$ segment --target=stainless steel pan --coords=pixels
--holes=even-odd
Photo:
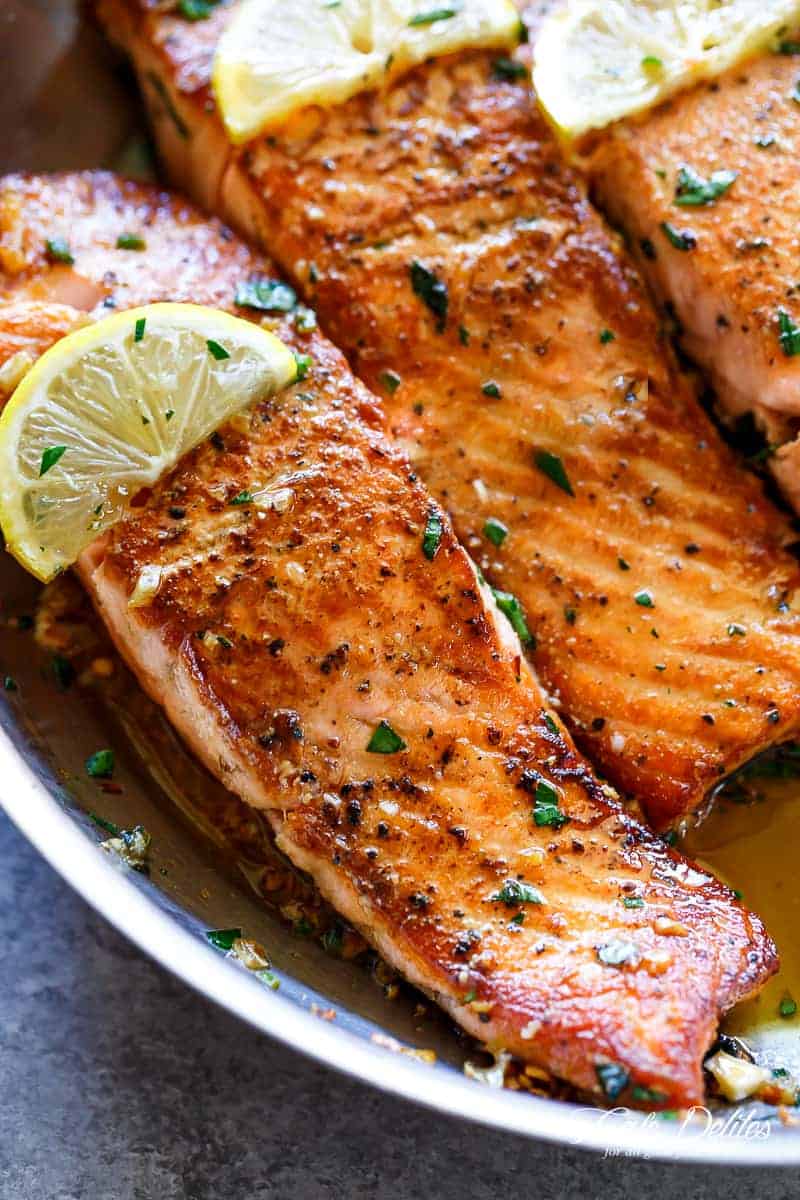
[[[7,617],[34,611],[38,586],[4,557],[0,561],[0,674],[12,674],[19,688],[0,699],[0,800],[11,818],[56,870],[108,920],[173,973],[250,1024],[321,1061],[372,1084],[445,1113],[529,1136],[608,1152],[692,1161],[787,1165],[800,1163],[800,1129],[784,1128],[771,1110],[756,1106],[713,1117],[700,1114],[689,1124],[620,1111],[607,1115],[571,1104],[494,1089],[464,1077],[465,1047],[446,1020],[429,1011],[421,1023],[411,996],[390,1001],[362,967],[329,957],[317,944],[293,936],[247,887],[241,874],[185,821],[175,800],[209,782],[165,727],[160,729],[157,751],[151,734],[159,719],[152,712],[146,721],[123,705],[101,704],[91,690],[56,691],[48,656],[36,649],[32,635]],[[5,83],[0,99],[4,143],[0,150],[0,168],[36,170],[115,165],[143,129],[133,88],[97,33],[78,18],[77,4],[8,0],[0,3],[0,47]],[[275,993],[207,945],[203,930],[238,925],[267,946],[282,981]],[[97,847],[103,835],[87,815],[92,809],[123,826],[143,823],[154,836],[150,879],[130,871]],[[114,745],[122,792],[106,795],[86,775],[82,764],[92,751]],[[401,1046],[434,1049],[438,1058],[433,1066],[401,1052]]]

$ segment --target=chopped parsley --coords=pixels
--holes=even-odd
[[[379,378],[381,383],[390,394],[394,394],[401,385],[402,381],[401,376],[392,370],[387,370],[382,372]]]
[[[229,352],[217,342],[211,339],[207,339],[206,344],[209,352],[215,360],[220,361],[230,358]]]
[[[18,686],[15,679],[9,675],[4,676],[3,684],[4,690],[8,692],[13,692],[18,690]]]
[[[91,820],[101,829],[113,836],[118,836],[122,831],[120,827],[115,823],[107,819],[92,811],[88,814]]]
[[[800,328],[783,308],[778,308],[779,340],[782,349],[785,356],[792,357],[800,354]]]
[[[499,548],[505,540],[509,532],[507,527],[500,521],[496,518],[490,516],[485,523],[483,529],[483,534],[494,546]]]
[[[641,66],[647,70],[659,69],[663,67],[663,61],[658,57],[654,55],[646,55],[641,60]]]
[[[49,261],[53,263],[59,263],[67,265],[72,265],[75,261],[68,242],[62,237],[56,237],[51,239],[47,239],[45,243],[46,255]]]
[[[63,445],[48,447],[43,451],[40,465],[39,476],[40,478],[49,472],[58,462],[67,450],[67,446]]]
[[[643,1086],[637,1085],[631,1090],[631,1095],[634,1100],[643,1103],[651,1103],[655,1104],[662,1103],[667,1099],[666,1095],[658,1090]]]
[[[112,777],[115,763],[114,758],[114,752],[110,749],[101,749],[92,754],[86,761],[85,765],[87,773],[91,778],[108,779]]]
[[[484,395],[488,397],[497,399],[501,397],[501,389],[499,384],[493,380],[488,380],[481,385],[481,390]]]
[[[52,659],[52,670],[56,685],[60,691],[65,691],[70,687],[74,680],[75,676],[75,671],[70,661],[61,655],[55,654]]]
[[[146,248],[146,243],[144,238],[137,234],[126,232],[118,236],[116,242],[116,247],[120,249],[135,251],[144,251]]]
[[[427,306],[437,318],[436,328],[439,333],[444,330],[447,318],[449,298],[447,285],[432,271],[417,260],[413,260],[409,268],[411,284],[413,291]]]
[[[253,502],[253,493],[248,490],[242,490],[229,501],[229,505],[237,506],[249,504]]]
[[[297,371],[296,381],[301,381],[307,378],[313,366],[313,359],[311,355],[303,353],[294,353],[294,357]]]
[[[545,712],[543,715],[543,721],[550,732],[556,735],[560,735],[560,730],[557,723],[549,713]]]
[[[271,990],[276,991],[280,988],[280,979],[270,970],[265,968],[256,972],[256,978],[263,984]]]
[[[143,317],[136,320],[134,328],[134,342],[136,343],[141,342],[144,336],[146,325],[146,318]]]
[[[562,490],[571,496],[575,495],[562,461],[560,457],[546,450],[537,450],[534,455],[534,462],[537,468]]]
[[[508,57],[499,57],[492,62],[492,77],[498,80],[510,82],[527,79],[529,74],[528,69],[523,63]]]
[[[208,930],[205,934],[206,938],[211,945],[220,950],[229,951],[232,949],[234,942],[242,937],[242,930],[239,928],[227,928],[229,929]]]
[[[514,879],[507,879],[500,891],[493,894],[491,898],[493,902],[510,905],[527,904],[535,904],[540,905],[544,903],[544,898],[538,889],[524,882]]]
[[[738,173],[732,170],[718,170],[713,172],[709,178],[705,179],[690,166],[683,165],[678,172],[674,203],[679,206],[694,207],[710,205],[727,192],[735,181]]]
[[[382,719],[374,730],[366,748],[367,752],[382,754],[393,754],[407,749],[407,744],[392,727],[387,720]]]
[[[605,1062],[595,1064],[595,1071],[605,1097],[610,1100],[615,1100],[629,1085],[630,1077],[625,1068],[618,1064],[611,1062]]]
[[[531,649],[535,649],[535,640],[528,627],[524,611],[518,599],[511,593],[492,588],[492,592],[496,605],[507,618],[523,644],[531,645]]]
[[[644,901],[641,897],[631,896],[627,896],[622,899],[623,906],[628,909],[638,909],[644,907]]]
[[[788,1019],[796,1015],[797,1011],[797,1003],[789,993],[786,993],[781,1000],[779,1006],[779,1014],[783,1019]]]
[[[458,12],[460,8],[454,7],[444,7],[441,8],[420,12],[411,17],[408,22],[409,27],[425,26],[441,20],[452,19]]]
[[[679,231],[669,222],[661,222],[661,229],[667,239],[674,248],[681,251],[689,251],[695,247],[697,243],[695,235],[688,230]]]
[[[634,600],[637,605],[648,608],[654,608],[655,604],[651,593],[647,590],[641,590],[634,595]]]
[[[460,343],[465,346],[469,345],[470,339],[470,334],[466,327],[461,324],[458,329],[458,335]]]
[[[440,543],[443,530],[443,522],[440,514],[433,509],[428,516],[422,542],[422,548],[424,556],[429,560],[433,560],[439,548]]]
[[[782,55],[791,56],[800,55],[800,42],[792,40],[783,40],[778,43],[777,52]]]
[[[601,344],[605,345],[615,340],[616,336],[614,332],[607,328],[605,328],[599,332],[599,340]]]
[[[556,788],[546,780],[540,778],[536,785],[533,813],[534,824],[539,827],[550,827],[556,829],[560,828],[570,820],[559,808],[559,794]]]
[[[630,565],[625,559],[620,556],[617,561],[618,567],[621,571],[626,571],[630,570]]]
[[[204,20],[210,17],[219,0],[178,0],[178,12],[186,19],[192,21]]]
[[[638,960],[639,956],[638,948],[633,942],[621,939],[615,939],[596,948],[596,954],[599,961],[605,965],[614,966],[621,966],[634,963]]]
[[[297,298],[294,289],[281,281],[259,276],[253,276],[247,280],[239,282],[235,288],[234,303],[239,307],[245,307],[267,312],[290,312],[296,306]]]

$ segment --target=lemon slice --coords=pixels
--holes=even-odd
[[[431,56],[449,53],[468,47],[502,48],[516,45],[520,36],[520,19],[512,0],[244,0],[220,39],[213,67],[213,88],[230,138],[238,144],[249,140],[268,127],[288,118],[297,109],[312,104],[331,106],[342,102],[359,91],[373,88]]]
[[[47,580],[75,561],[81,551],[123,514],[127,504],[140,488],[149,485],[233,414],[294,381],[297,371],[294,355],[280,340],[253,323],[201,306],[164,303],[119,313],[68,335],[42,355],[20,383],[0,417],[0,521],[9,551],[40,580]]]
[[[786,26],[800,17],[798,0],[567,0],[566,4],[549,15],[541,27],[534,50],[533,81],[540,103],[560,132],[570,137],[641,111],[682,88],[715,75],[772,44]]]

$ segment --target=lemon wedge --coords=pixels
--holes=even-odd
[[[470,47],[501,48],[515,45],[520,40],[520,18],[512,0],[243,0],[218,43],[213,70],[213,87],[229,137],[240,145],[307,105],[334,106],[363,90],[377,87],[423,60]]]
[[[44,582],[75,561],[82,550],[122,516],[131,498],[143,487],[151,485],[184,454],[237,412],[294,381],[298,370],[293,353],[278,339],[253,323],[202,306],[163,303],[121,312],[67,335],[42,355],[20,383],[0,417],[0,522],[9,552]]]
[[[551,13],[542,24],[534,50],[533,82],[541,105],[561,133],[571,138],[626,116],[640,112],[678,90],[715,75],[773,44],[787,26],[800,18],[798,0],[567,0],[567,4]]]

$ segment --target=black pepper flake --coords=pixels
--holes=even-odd
[[[428,908],[429,902],[428,898],[422,893],[416,892],[409,895],[409,902],[413,908],[424,911]]]
[[[277,657],[285,647],[285,641],[281,638],[276,638],[268,644],[268,651],[272,656]]]
[[[171,506],[168,511],[170,518],[177,520],[183,519],[186,515],[186,511],[184,508],[177,506]]]
[[[351,825],[356,826],[360,825],[362,813],[360,801],[357,799],[351,799],[347,805],[347,818]]]

